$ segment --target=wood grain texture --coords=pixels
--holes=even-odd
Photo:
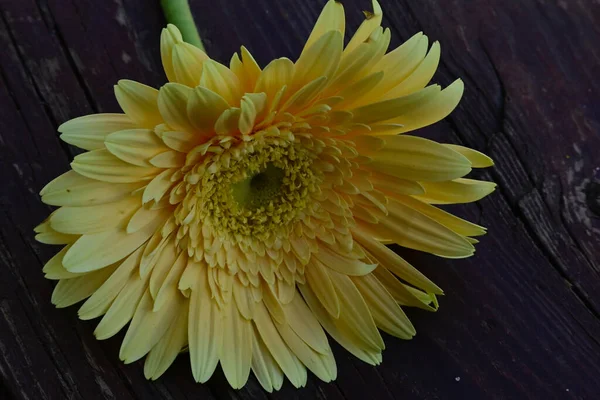
[[[491,154],[497,166],[475,175],[497,182],[500,190],[481,202],[452,210],[490,228],[472,259],[451,261],[399,250],[446,291],[437,314],[408,310],[419,334],[410,342],[387,337],[383,364],[376,368],[363,364],[334,344],[339,371],[337,382],[327,385],[310,376],[306,389],[295,390],[287,382],[279,393],[265,394],[253,377],[242,391],[230,390],[220,370],[205,386],[193,382],[187,357],[182,355],[162,378],[152,383],[144,380],[141,362],[125,366],[117,359],[121,336],[99,343],[92,334],[96,321],[78,321],[75,307],[57,311],[49,302],[53,283],[44,279],[40,269],[56,250],[34,242],[32,230],[51,210],[40,202],[37,193],[48,181],[65,170],[77,150],[60,142],[55,127],[68,119],[89,113],[118,111],[111,87],[120,78],[134,79],[156,87],[166,82],[160,63],[158,38],[164,23],[157,0],[0,0],[0,170],[2,174],[0,197],[0,399],[362,399],[366,398],[479,399],[596,399],[600,391],[600,183],[600,4],[593,0],[382,0],[384,24],[392,29],[392,47],[421,30],[442,44],[442,62],[434,80],[444,85],[461,76],[467,89],[460,105],[449,118],[419,133],[444,141],[464,144]],[[223,63],[243,44],[247,46],[261,65],[278,56],[297,56],[325,0],[191,0],[192,8],[209,54]],[[361,10],[370,8],[369,0],[344,0],[350,34],[362,20]]]

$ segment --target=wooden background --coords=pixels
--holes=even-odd
[[[499,183],[497,192],[477,204],[452,210],[490,228],[472,259],[445,260],[409,252],[407,256],[446,291],[438,313],[408,310],[419,334],[410,342],[387,337],[383,364],[375,369],[362,363],[334,345],[340,375],[334,384],[325,384],[310,376],[306,389],[294,390],[288,382],[278,394],[265,394],[253,377],[242,391],[230,390],[220,370],[206,385],[194,384],[187,357],[182,355],[160,381],[145,381],[141,362],[125,366],[117,359],[121,336],[99,343],[92,334],[97,321],[85,322],[77,320],[75,307],[57,311],[50,303],[53,283],[44,279],[40,268],[57,249],[34,242],[32,230],[50,211],[36,196],[45,183],[66,170],[76,150],[60,142],[55,128],[67,119],[90,113],[119,111],[111,87],[120,78],[134,79],[157,87],[165,82],[159,58],[159,35],[165,21],[155,0],[0,0],[0,357],[0,399],[365,399],[370,398],[393,399],[600,399],[600,65],[600,2],[594,0],[382,0],[385,26],[391,27],[394,47],[420,29],[442,44],[442,63],[434,80],[444,85],[461,76],[467,91],[456,112],[421,134],[483,150],[496,159],[496,167],[478,175]],[[192,0],[192,7],[209,55],[225,63],[245,43],[263,67],[274,56],[296,58],[325,0]],[[371,9],[369,0],[344,0],[350,33],[362,19],[361,9]]]

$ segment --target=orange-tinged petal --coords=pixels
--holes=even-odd
[[[223,112],[229,108],[227,101],[217,93],[209,89],[200,86],[195,88],[188,98],[187,109],[187,113],[189,120],[195,129],[203,133],[205,138],[213,132],[216,121]]]
[[[158,109],[164,120],[167,124],[175,130],[189,131],[193,131],[193,127],[188,115],[187,110],[189,98],[192,94],[192,89],[184,85],[176,83],[168,83],[160,89],[158,97]]]
[[[160,48],[162,64],[169,81],[176,82],[176,77],[173,65],[173,50],[176,44],[184,42],[181,33],[177,27],[173,24],[169,24],[162,31],[160,39]]]
[[[329,31],[322,36],[304,52],[302,54],[295,64],[294,75],[293,81],[291,87],[295,90],[318,78],[323,77],[329,78],[334,74],[338,67],[341,56],[343,44],[343,35],[338,31]],[[326,58],[322,54],[327,54]]]
[[[146,128],[153,128],[157,125],[163,122],[160,114],[158,111],[157,98],[158,100],[158,90],[137,82],[129,80],[120,80],[114,88],[117,100],[120,106],[127,116],[136,123],[139,127]]]
[[[176,82],[193,88],[198,85],[202,72],[203,63],[210,58],[202,51],[202,50],[188,43],[178,43],[174,45],[172,53],[172,59],[173,71],[175,76],[174,80],[170,79],[172,82]]]
[[[272,101],[278,91],[283,87],[291,83],[294,73],[294,63],[286,58],[280,58],[270,62],[259,75],[254,91],[258,93],[262,92],[266,93],[267,97]]]
[[[218,94],[226,100],[230,106],[237,106],[243,94],[243,88],[237,76],[228,68],[212,60],[209,60],[204,63],[200,81],[200,85]]]

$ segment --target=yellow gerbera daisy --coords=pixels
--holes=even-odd
[[[493,191],[494,184],[461,178],[473,168],[492,166],[490,157],[460,146],[438,143],[404,133],[438,122],[455,108],[464,90],[460,79],[444,89],[428,84],[438,65],[441,47],[420,33],[386,55],[391,31],[381,28],[382,10],[375,0],[373,10],[344,48],[344,13],[341,3],[328,1],[297,62],[277,58],[262,70],[243,46],[226,67],[183,40],[176,26],[169,25],[161,35],[161,57],[169,82],[158,90],[126,79],[115,85],[115,95],[124,113],[88,115],[66,122],[58,128],[64,141],[89,151],[75,157],[71,170],[51,182],[41,192],[43,202],[59,207],[36,230],[40,242],[67,245],[43,267],[47,278],[59,280],[51,299],[57,307],[65,307],[88,298],[79,310],[80,319],[103,317],[94,333],[99,340],[111,337],[129,323],[119,356],[127,364],[146,356],[144,374],[156,380],[182,351],[188,349],[194,378],[201,383],[210,378],[219,362],[231,387],[241,388],[252,370],[265,390],[280,389],[284,375],[298,388],[306,383],[308,369],[325,382],[336,378],[336,365],[325,332],[354,355],[369,364],[380,364],[384,343],[377,328],[403,339],[410,339],[416,332],[399,305],[435,310],[441,289],[384,245],[392,243],[450,258],[468,257],[474,253],[472,236],[485,234],[485,229],[442,211],[433,205],[476,201]]]

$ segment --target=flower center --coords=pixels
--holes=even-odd
[[[232,184],[231,188],[233,197],[240,208],[244,208],[254,210],[259,208],[268,206],[269,203],[273,202],[280,193],[285,177],[285,170],[271,162],[268,162],[266,167],[253,175]]]
[[[187,185],[185,198],[176,212],[176,223],[190,233],[190,240],[186,242],[190,254],[196,251],[199,244],[195,239],[196,233],[202,232],[202,237],[214,236],[232,243],[283,238],[290,233],[296,220],[315,202],[314,194],[319,192],[322,174],[313,164],[317,154],[306,149],[293,139],[269,138],[264,137],[241,142],[227,148],[215,149],[196,167],[191,170],[186,178],[186,182],[194,182]]]

